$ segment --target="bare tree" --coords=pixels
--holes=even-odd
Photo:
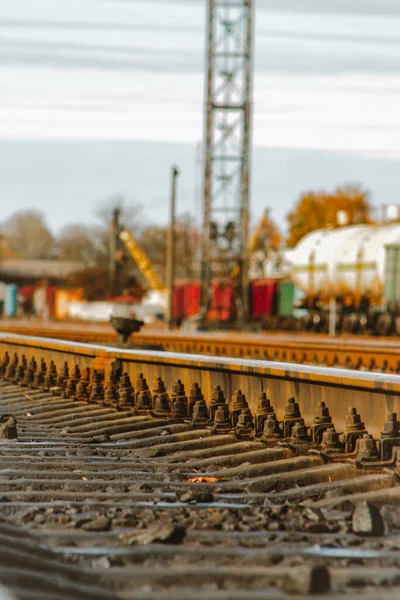
[[[53,236],[46,223],[42,213],[35,210],[27,210],[15,213],[7,220],[3,228],[5,238],[10,249],[17,257],[24,258],[42,259],[54,257],[55,245]]]
[[[189,214],[183,214],[176,219],[176,227],[175,260],[176,264],[175,273],[178,278],[193,278],[199,275],[199,232],[192,218]],[[141,245],[160,274],[165,277],[167,238],[168,227],[150,227],[143,230],[140,240]]]
[[[110,233],[110,228],[113,215],[116,208],[119,208],[121,212],[121,225],[137,236],[143,225],[143,221],[142,212],[143,208],[141,204],[136,202],[127,200],[123,195],[115,195],[100,202],[95,212],[98,222],[94,227],[97,249],[98,253],[97,258],[97,262],[103,265],[108,264]]]
[[[60,259],[79,261],[88,265],[97,263],[98,253],[98,242],[96,232],[91,228],[78,224],[72,224],[64,227],[59,234],[57,241],[59,256]]]

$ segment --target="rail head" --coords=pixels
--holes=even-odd
[[[244,375],[299,381],[351,389],[361,389],[384,393],[400,394],[400,375],[368,372],[347,369],[252,359],[244,359],[162,351],[123,349],[114,347],[33,336],[9,333],[0,333],[0,344],[4,347],[8,345],[39,351],[48,351],[71,356],[71,360],[78,356],[107,363],[118,360],[125,364],[132,363],[146,363],[150,365],[174,366],[178,368],[204,370],[215,372],[238,373]]]
[[[368,432],[379,436],[389,414],[400,413],[400,376],[391,374],[353,371],[335,368],[258,360],[243,359],[149,350],[128,350],[112,347],[7,333],[0,333],[0,356],[3,361],[6,351],[10,357],[15,353],[18,360],[23,358],[49,365],[52,361],[59,372],[66,362],[70,370],[75,369],[103,372],[105,382],[109,382],[117,374],[125,373],[132,382],[138,382],[140,391],[141,381],[147,381],[150,388],[157,387],[157,381],[162,380],[168,391],[173,389],[178,384],[185,390],[199,389],[207,405],[211,405],[212,394],[217,389],[222,391],[231,410],[235,408],[238,396],[243,397],[252,415],[258,416],[261,396],[266,395],[271,400],[278,419],[284,419],[292,400],[296,400],[301,409],[301,416],[309,423],[317,423],[322,405],[328,407],[337,431],[344,431],[348,421],[353,419],[352,415],[362,413],[356,418],[363,424],[368,424]]]

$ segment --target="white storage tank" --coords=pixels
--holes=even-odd
[[[307,296],[324,298],[343,296],[350,296],[358,298],[367,296],[377,303],[382,300],[385,272],[385,244],[400,242],[400,224],[379,225],[381,226],[359,225],[330,229],[318,230],[307,235],[298,243],[293,253],[291,275],[296,285],[305,292]]]

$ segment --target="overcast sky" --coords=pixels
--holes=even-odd
[[[0,221],[14,210],[33,206],[45,212],[52,227],[59,228],[67,221],[90,220],[97,201],[117,191],[146,204],[148,217],[160,222],[166,221],[169,165],[177,159],[183,172],[180,188],[180,208],[200,211],[195,146],[202,136],[204,45],[204,0],[5,0],[0,2]],[[400,1],[390,0],[256,0],[254,123],[255,160],[253,170],[252,211],[255,216],[269,203],[280,223],[299,193],[306,188],[333,186],[349,180],[366,184],[377,203],[398,201],[400,142]]]

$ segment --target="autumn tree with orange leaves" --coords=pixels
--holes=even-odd
[[[369,200],[369,193],[357,186],[349,185],[342,187],[338,187],[333,193],[323,192],[307,192],[301,195],[293,210],[288,214],[289,232],[287,240],[288,247],[293,247],[308,233],[317,229],[326,228],[335,228],[342,225],[337,215],[346,215],[345,224],[347,225],[371,223],[371,206]]]

